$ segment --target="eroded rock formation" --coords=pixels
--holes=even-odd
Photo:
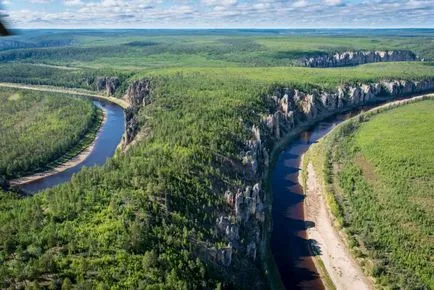
[[[97,77],[95,80],[95,85],[97,90],[100,91],[105,91],[105,93],[109,96],[113,96],[119,87],[121,83],[118,77]]]
[[[245,149],[240,152],[240,163],[243,163],[246,179],[245,187],[227,189],[223,198],[231,210],[229,214],[222,214],[217,220],[217,231],[230,245],[231,260],[238,256],[246,257],[254,262],[260,253],[264,253],[265,245],[263,232],[267,205],[266,196],[260,185],[265,171],[269,164],[269,155],[275,143],[285,135],[292,132],[297,132],[297,128],[305,124],[309,124],[337,112],[350,108],[359,106],[374,101],[380,97],[395,96],[395,97],[434,90],[434,78],[420,81],[409,81],[401,80],[351,85],[350,84],[342,85],[331,91],[314,90],[307,92],[289,88],[278,88],[270,98],[268,113],[259,113],[261,121],[246,128],[249,132],[251,137],[244,144]],[[225,259],[222,251],[221,258],[216,261],[223,266],[230,266],[229,260]]]
[[[246,125],[246,132],[251,137],[244,141],[243,148],[239,154],[239,165],[236,170],[242,170],[244,185],[233,186],[229,188],[225,188],[222,197],[228,208],[218,214],[215,226],[215,235],[227,245],[219,248],[209,247],[205,242],[200,248],[204,258],[224,268],[233,267],[235,258],[238,262],[246,259],[251,261],[250,265],[255,265],[255,261],[264,253],[266,242],[264,238],[266,215],[269,210],[265,192],[261,186],[269,161],[270,152],[277,141],[289,133],[296,132],[301,125],[309,124],[333,113],[370,102],[381,96],[397,96],[434,90],[434,79],[416,81],[407,81],[401,80],[351,85],[342,85],[331,91],[312,90],[308,92],[289,88],[277,88],[267,101],[269,107],[258,113],[258,123]],[[132,105],[126,112],[127,126],[124,144],[128,144],[138,132],[140,125],[137,118],[137,114],[140,109],[152,102],[151,93],[151,82],[147,80],[140,80],[132,83],[126,92],[124,98]]]
[[[125,94],[124,98],[130,103],[132,107],[139,107],[143,105],[147,105],[151,103],[150,94],[150,80],[144,79],[142,80],[138,80],[133,82],[128,88]]]
[[[132,141],[137,134],[140,128],[138,119],[137,114],[141,107],[145,106],[151,103],[151,99],[150,94],[151,91],[150,80],[145,79],[133,82],[128,88],[123,98],[130,104],[129,108],[125,110],[126,124],[126,131],[123,144],[124,148]]]
[[[330,54],[326,54],[310,57],[306,57],[299,60],[299,62],[302,66],[311,67],[332,67],[351,66],[369,63],[380,62],[412,61],[417,60],[417,56],[412,52],[407,50],[395,50],[391,51],[348,51],[340,53]]]

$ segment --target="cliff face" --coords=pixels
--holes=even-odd
[[[325,55],[320,55],[313,57],[308,57],[300,59],[299,62],[302,66],[311,67],[319,67],[323,68],[328,67],[333,67],[352,66],[369,63],[380,62],[414,61],[418,59],[413,52],[405,50],[396,50],[394,51],[349,51],[340,53]]]
[[[123,147],[125,148],[134,138],[137,134],[139,130],[139,124],[137,114],[141,107],[150,104],[151,102],[150,94],[151,92],[150,80],[139,80],[132,83],[128,88],[123,98],[130,104],[129,108],[125,110],[126,124],[126,132],[124,138]]]
[[[244,142],[237,164],[232,164],[234,171],[242,171],[244,185],[225,188],[220,188],[226,208],[217,214],[215,225],[216,235],[224,241],[226,246],[208,248],[205,243],[197,249],[202,258],[222,268],[228,276],[237,279],[233,273],[241,263],[244,267],[252,267],[257,264],[259,257],[265,252],[266,238],[265,232],[269,223],[267,215],[270,206],[262,184],[267,169],[270,161],[269,156],[274,145],[287,134],[296,130],[300,126],[320,119],[334,112],[362,105],[380,96],[397,96],[434,90],[434,79],[419,81],[406,81],[402,80],[354,85],[343,85],[332,91],[323,91],[315,90],[307,92],[289,88],[280,88],[275,90],[272,95],[268,96],[266,102],[269,106],[259,113],[261,119],[255,124],[245,125],[250,138]],[[126,136],[124,142],[125,146],[132,140],[139,130],[139,123],[137,117],[139,110],[152,102],[152,89],[150,80],[140,80],[132,83],[126,92],[124,98],[132,105],[126,112]],[[260,278],[251,276],[252,281]]]
[[[95,85],[97,90],[100,91],[105,91],[105,93],[109,96],[110,96],[114,95],[116,91],[119,87],[121,83],[118,77],[97,77],[95,80]]]
[[[230,266],[234,254],[249,258],[253,263],[257,258],[258,254],[263,252],[265,248],[264,234],[267,202],[265,193],[260,186],[269,163],[269,155],[274,145],[285,135],[296,129],[301,125],[313,122],[333,113],[345,109],[362,105],[372,101],[381,96],[400,96],[434,90],[434,79],[420,81],[385,81],[374,83],[355,85],[343,85],[330,92],[319,91],[305,92],[288,88],[278,88],[270,98],[270,108],[267,114],[262,114],[261,122],[250,127],[251,138],[245,142],[245,148],[240,154],[240,159],[245,171],[253,176],[244,187],[227,189],[223,197],[231,210],[229,215],[222,214],[218,219],[216,227],[220,233],[226,237],[228,244],[226,249],[220,249],[221,253],[217,261],[223,266]]]

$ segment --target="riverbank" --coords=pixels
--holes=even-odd
[[[313,222],[316,225],[306,230],[308,238],[311,244],[310,248],[320,259],[317,263],[322,263],[324,268],[317,265],[317,269],[321,272],[321,276],[325,283],[329,285],[328,288],[343,289],[351,289],[366,290],[373,289],[371,283],[352,256],[349,250],[339,234],[333,226],[319,180],[311,162],[309,162],[305,170],[307,175],[305,192],[306,196],[304,201],[305,215],[305,219]],[[332,286],[328,280],[330,278]]]
[[[126,109],[131,105],[127,101],[113,97],[96,94],[94,92],[81,89],[72,89],[68,88],[58,87],[39,85],[40,86],[32,85],[27,85],[16,83],[0,83],[0,87],[4,87],[22,89],[41,91],[61,93],[88,97],[96,99],[108,101],[118,105],[124,109]]]
[[[372,289],[375,281],[372,277],[368,277],[365,273],[369,271],[369,269],[361,267],[354,256],[353,248],[350,247],[348,239],[342,228],[342,217],[337,208],[337,203],[333,194],[327,190],[325,181],[327,177],[323,174],[323,169],[325,162],[324,149],[321,142],[310,147],[308,151],[303,155],[302,172],[299,176],[306,196],[304,204],[305,214],[305,219],[313,222],[315,226],[306,230],[311,245],[311,249],[315,251],[324,267],[317,267],[319,271],[323,272],[321,277],[329,277],[337,289]],[[372,116],[399,106],[424,100],[428,98],[433,98],[434,96],[429,94],[392,102],[379,106],[368,111],[357,115],[345,121],[327,133],[320,141],[337,129],[351,122],[361,120],[365,117]]]
[[[273,147],[270,154],[270,163],[265,169],[263,178],[264,182],[266,207],[266,220],[265,218],[263,237],[266,242],[263,250],[264,272],[267,278],[270,289],[276,290],[285,289],[282,279],[271,248],[271,237],[273,228],[272,211],[273,198],[272,185],[272,174],[281,153],[302,133],[308,130],[323,120],[328,118],[345,112],[349,112],[361,106],[362,105],[354,105],[331,112],[326,112],[316,117],[318,118],[301,123],[280,139]],[[373,104],[388,100],[389,98],[379,98],[377,99],[367,103],[369,104]],[[320,275],[327,276],[327,274],[317,273]],[[312,261],[316,263],[314,256]],[[325,282],[326,286],[328,284],[326,280]]]
[[[13,187],[18,187],[65,171],[83,162],[92,152],[99,137],[100,132],[104,125],[107,119],[107,112],[103,109],[97,109],[97,120],[94,125],[90,128],[88,132],[77,145],[63,155],[63,156],[47,165],[47,167],[53,167],[48,170],[36,173],[9,181],[9,184]]]

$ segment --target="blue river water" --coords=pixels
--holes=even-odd
[[[20,186],[19,188],[26,193],[33,194],[37,192],[69,181],[75,173],[79,172],[84,167],[89,167],[103,165],[107,159],[113,156],[119,143],[121,142],[125,129],[125,121],[124,110],[118,105],[108,102],[100,100],[93,100],[94,104],[104,110],[106,114],[106,120],[102,126],[98,134],[94,148],[87,158],[82,162],[77,165],[57,174]]]
[[[273,227],[271,237],[271,250],[283,284],[286,289],[309,289],[320,290],[325,289],[319,274],[314,264],[312,254],[309,249],[309,245],[315,242],[308,239],[306,233],[307,229],[315,226],[314,222],[305,219],[304,210],[304,192],[299,180],[301,157],[310,147],[340,123],[365,111],[387,102],[404,98],[387,98],[374,103],[365,105],[347,112],[337,114],[319,122],[296,137],[281,153],[272,172],[272,192],[273,196],[272,213]]]

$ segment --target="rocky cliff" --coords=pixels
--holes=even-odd
[[[118,77],[97,77],[95,80],[95,86],[98,91],[105,91],[105,93],[109,96],[110,96],[114,95],[116,91],[119,87],[121,83]]]
[[[246,132],[250,137],[243,144],[237,160],[230,164],[231,170],[240,171],[244,185],[233,186],[226,188],[221,188],[221,197],[226,205],[225,209],[218,212],[215,227],[216,236],[225,243],[217,247],[210,247],[205,243],[194,242],[198,246],[194,251],[202,258],[226,271],[231,279],[239,279],[232,274],[239,267],[251,267],[258,264],[260,256],[264,254],[267,236],[265,232],[269,223],[269,212],[270,204],[263,186],[264,177],[269,165],[269,157],[275,144],[289,133],[295,132],[304,125],[312,123],[336,112],[362,105],[375,100],[380,97],[393,96],[398,96],[434,90],[434,79],[417,81],[409,81],[401,80],[351,85],[342,85],[331,91],[312,90],[308,92],[290,88],[277,88],[266,99],[267,106],[260,112],[255,112],[258,116],[258,123],[245,125]],[[132,83],[126,91],[124,98],[131,104],[131,108],[126,111],[127,125],[124,143],[128,144],[140,128],[137,116],[140,109],[152,102],[152,93],[151,80],[139,80]]]
[[[250,131],[251,138],[245,141],[244,149],[240,153],[240,161],[243,165],[247,176],[254,176],[247,180],[244,187],[234,188],[228,188],[224,195],[224,199],[230,209],[230,214],[221,214],[216,223],[216,229],[227,239],[227,245],[216,258],[218,263],[228,268],[236,255],[247,257],[253,262],[257,259],[258,255],[264,253],[265,249],[264,221],[268,218],[267,212],[270,205],[266,198],[267,196],[262,188],[262,183],[269,164],[269,156],[274,145],[282,138],[289,133],[294,132],[303,125],[310,124],[334,113],[374,101],[380,97],[394,96],[395,97],[430,91],[434,91],[434,78],[420,81],[409,81],[401,80],[341,86],[332,91],[323,91],[315,90],[307,92],[289,88],[277,88],[272,95],[268,96],[270,106],[267,113],[261,113],[261,122],[245,129]]]
[[[352,66],[369,63],[380,62],[414,61],[418,59],[413,52],[405,50],[395,50],[393,51],[349,51],[338,53],[332,54],[328,54],[320,55],[312,57],[306,57],[299,60],[300,65],[308,67],[319,67],[323,68],[328,67],[333,67]]]
[[[128,88],[123,98],[130,104],[129,108],[125,110],[126,123],[126,127],[123,145],[124,149],[132,141],[137,134],[139,130],[140,125],[138,120],[137,115],[141,107],[151,104],[151,89],[150,80],[145,79],[143,80],[134,81]]]

